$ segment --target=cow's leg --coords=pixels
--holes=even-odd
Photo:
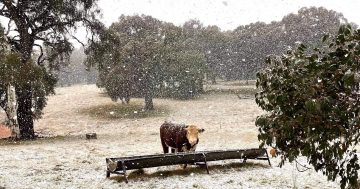
[[[188,152],[187,148],[185,147],[187,146],[185,146],[178,148],[177,151],[180,152]],[[183,164],[179,166],[182,168],[185,169],[187,166],[187,164]]]
[[[161,138],[161,142],[163,149],[164,153],[169,153],[169,149],[167,148],[170,148],[166,145],[164,140],[162,139],[164,138]]]

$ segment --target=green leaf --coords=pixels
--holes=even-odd
[[[351,86],[355,84],[355,80],[354,73],[352,72],[349,72],[345,73],[345,74],[342,79],[343,79],[345,85],[347,86]]]
[[[349,148],[358,144],[359,132],[354,132],[354,126],[358,124],[358,120],[353,120],[359,116],[360,101],[356,91],[360,88],[355,79],[355,74],[360,69],[358,57],[360,53],[360,32],[354,32],[350,26],[341,26],[337,35],[333,39],[326,35],[322,38],[323,42],[329,41],[330,45],[321,47],[321,54],[319,49],[315,48],[305,51],[306,46],[300,44],[295,52],[281,56],[282,61],[275,66],[266,68],[266,78],[257,77],[259,83],[268,82],[272,85],[266,85],[266,90],[262,91],[264,97],[261,108],[267,112],[266,119],[259,119],[256,123],[261,133],[260,141],[268,144],[274,133],[273,128],[279,129],[280,132],[276,132],[276,147],[282,151],[281,164],[287,159],[291,162],[301,154],[307,157],[309,162],[316,171],[320,171],[331,180],[338,180],[341,187],[357,187],[358,173],[360,166],[357,159],[353,160],[352,152]],[[339,140],[339,134],[345,136],[345,140]]]

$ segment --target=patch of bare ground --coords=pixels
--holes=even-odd
[[[326,181],[325,177],[312,170],[301,173],[297,172],[294,165],[288,163],[281,169],[275,165],[281,161],[276,158],[272,159],[273,167],[269,167],[266,161],[249,161],[245,165],[239,164],[240,160],[231,160],[210,162],[210,175],[203,169],[190,166],[184,171],[177,166],[170,166],[146,169],[142,172],[130,172],[130,183],[126,185],[121,177],[115,176],[110,179],[105,179],[105,158],[162,153],[159,134],[159,127],[166,120],[179,123],[194,124],[206,129],[200,137],[198,150],[209,150],[251,148],[258,147],[257,130],[254,124],[256,117],[263,113],[256,105],[253,98],[246,98],[240,99],[235,93],[215,93],[204,95],[196,99],[187,101],[166,99],[154,99],[155,108],[162,107],[169,111],[165,114],[158,116],[136,117],[116,119],[102,119],[81,112],[82,110],[106,105],[119,106],[119,103],[114,103],[94,85],[84,85],[60,88],[56,89],[56,95],[50,97],[42,119],[35,122],[35,129],[40,135],[54,137],[18,143],[8,142],[0,143],[0,158],[2,162],[0,168],[0,187],[11,188],[127,188],[259,188],[333,188],[338,187],[336,183]],[[97,139],[91,140],[85,140],[85,133],[97,133]],[[143,99],[131,99],[132,104],[143,104]],[[228,85],[238,89],[246,86]],[[298,161],[305,163],[305,158]]]

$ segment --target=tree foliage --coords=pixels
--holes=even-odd
[[[291,162],[301,155],[306,156],[309,164],[313,165],[316,171],[322,171],[331,181],[339,176],[342,189],[347,185],[355,187],[357,183],[359,166],[357,152],[355,148],[359,141],[360,135],[360,104],[359,85],[360,79],[359,75],[360,67],[360,30],[353,30],[350,25],[342,25],[335,37],[326,35],[322,38],[323,43],[317,48],[308,48],[303,44],[298,44],[297,48],[287,51],[283,56],[269,56],[266,60],[267,67],[257,74],[257,87],[261,90],[256,95],[256,103],[268,113],[257,118],[256,123],[259,129],[258,139],[263,143],[260,145],[271,145],[279,150],[282,159],[281,166],[286,159]]]
[[[187,98],[191,98],[202,91],[202,83],[204,68],[204,57],[195,48],[188,48],[191,40],[187,41],[183,32],[180,28],[168,23],[162,22],[152,17],[143,15],[139,16],[121,16],[118,22],[113,23],[104,34],[100,38],[99,42],[87,49],[88,54],[87,61],[89,66],[97,66],[99,71],[99,79],[98,86],[105,87],[110,97],[114,100],[133,97],[145,97],[145,109],[153,109],[152,98],[158,96],[164,97]]]
[[[158,56],[161,36],[161,32],[159,28],[160,21],[157,20],[149,16],[121,16],[118,22],[112,24],[106,34],[101,39],[98,44],[87,50],[91,53],[87,61],[92,64],[98,64],[99,70],[101,72],[100,77],[101,81],[114,101],[117,97],[122,98],[125,93],[129,94],[138,95],[145,98],[145,109],[153,109],[152,101],[153,95],[153,90],[157,74],[156,69],[159,64],[159,58]],[[119,85],[125,86],[130,86],[126,88],[121,88]],[[111,71],[111,77],[107,76]],[[126,81],[129,84],[121,84]],[[99,57],[103,60],[98,61]],[[127,90],[127,92],[121,91],[123,90]],[[116,77],[118,74],[120,78]]]
[[[215,83],[216,77],[228,80],[235,79],[255,79],[255,73],[264,66],[263,59],[268,54],[279,54],[290,45],[298,41],[309,42],[315,42],[325,32],[334,34],[341,23],[347,21],[341,14],[321,8],[301,8],[297,14],[289,14],[281,21],[268,24],[258,22],[244,26],[240,26],[233,31],[222,31],[216,26],[204,26],[199,20],[189,20],[180,28],[147,16],[123,16],[107,30],[107,33],[100,38],[100,42],[88,49],[89,54],[87,61],[89,66],[97,65],[99,72],[98,86],[107,88],[114,100],[125,94],[119,87],[111,85],[122,81],[133,82],[126,90],[132,90],[125,93],[135,97],[144,97],[145,81],[141,78],[121,78],[109,77],[109,73],[114,76],[120,75],[120,70],[125,70],[117,67],[126,65],[128,72],[137,76],[144,73],[151,78],[152,84],[148,85],[152,96],[171,97],[184,99],[193,97],[202,92],[202,81],[204,76],[195,72],[206,73],[207,79]],[[152,67],[154,72],[138,72]],[[115,81],[107,81],[112,78]],[[117,74],[113,69],[118,70]]]
[[[207,72],[207,67],[205,63],[205,55],[202,53],[200,45],[195,39],[199,37],[201,25],[198,21],[191,21],[191,23],[185,23],[183,27],[177,27],[171,24],[163,23],[164,35],[165,36],[162,49],[163,54],[162,55],[161,67],[162,67],[160,86],[157,91],[158,96],[175,98],[180,99],[187,99],[192,98],[202,93],[203,93],[203,85],[204,73]]]
[[[228,47],[230,50],[231,61],[224,62],[223,70],[215,70],[221,75],[226,75],[226,79],[255,79],[256,75],[256,72],[263,68],[264,57],[269,54],[280,54],[290,46],[296,42],[299,42],[311,44],[316,44],[321,36],[326,33],[335,35],[341,23],[347,22],[341,13],[323,8],[311,7],[307,8],[306,7],[300,9],[296,14],[292,13],[285,16],[281,21],[268,23],[258,22],[236,28],[232,33],[232,41]]]
[[[19,63],[12,62],[15,71],[29,71],[31,76],[22,78],[25,82],[15,82],[15,86],[18,106],[17,113],[17,118],[19,125],[22,138],[27,139],[35,137],[33,124],[34,112],[40,111],[46,105],[46,98],[44,97],[52,91],[55,84],[55,80],[51,71],[68,60],[70,53],[73,49],[73,45],[70,42],[70,38],[80,41],[71,34],[80,26],[84,26],[92,37],[89,41],[91,43],[94,39],[96,32],[102,29],[102,24],[96,19],[99,12],[96,5],[97,0],[42,0],[36,1],[14,0],[4,0],[0,2],[0,16],[5,18],[9,22],[5,32],[6,40],[12,50],[19,58]],[[39,54],[34,62],[34,49],[38,49]],[[34,82],[34,78],[41,82]]]
[[[16,53],[9,53],[0,61],[0,87],[4,93],[4,99],[2,109],[6,110],[7,106],[5,90],[9,84],[13,86],[17,86],[18,90],[25,90],[24,86],[31,82],[33,89],[32,116],[35,120],[41,118],[43,108],[46,106],[46,96],[50,95],[55,93],[54,88],[56,80],[52,74],[47,72],[45,68],[38,66],[33,62],[26,64],[21,64],[20,56]]]

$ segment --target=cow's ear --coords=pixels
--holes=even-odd
[[[199,131],[197,132],[201,133],[205,131],[205,129],[202,128],[197,130]]]

